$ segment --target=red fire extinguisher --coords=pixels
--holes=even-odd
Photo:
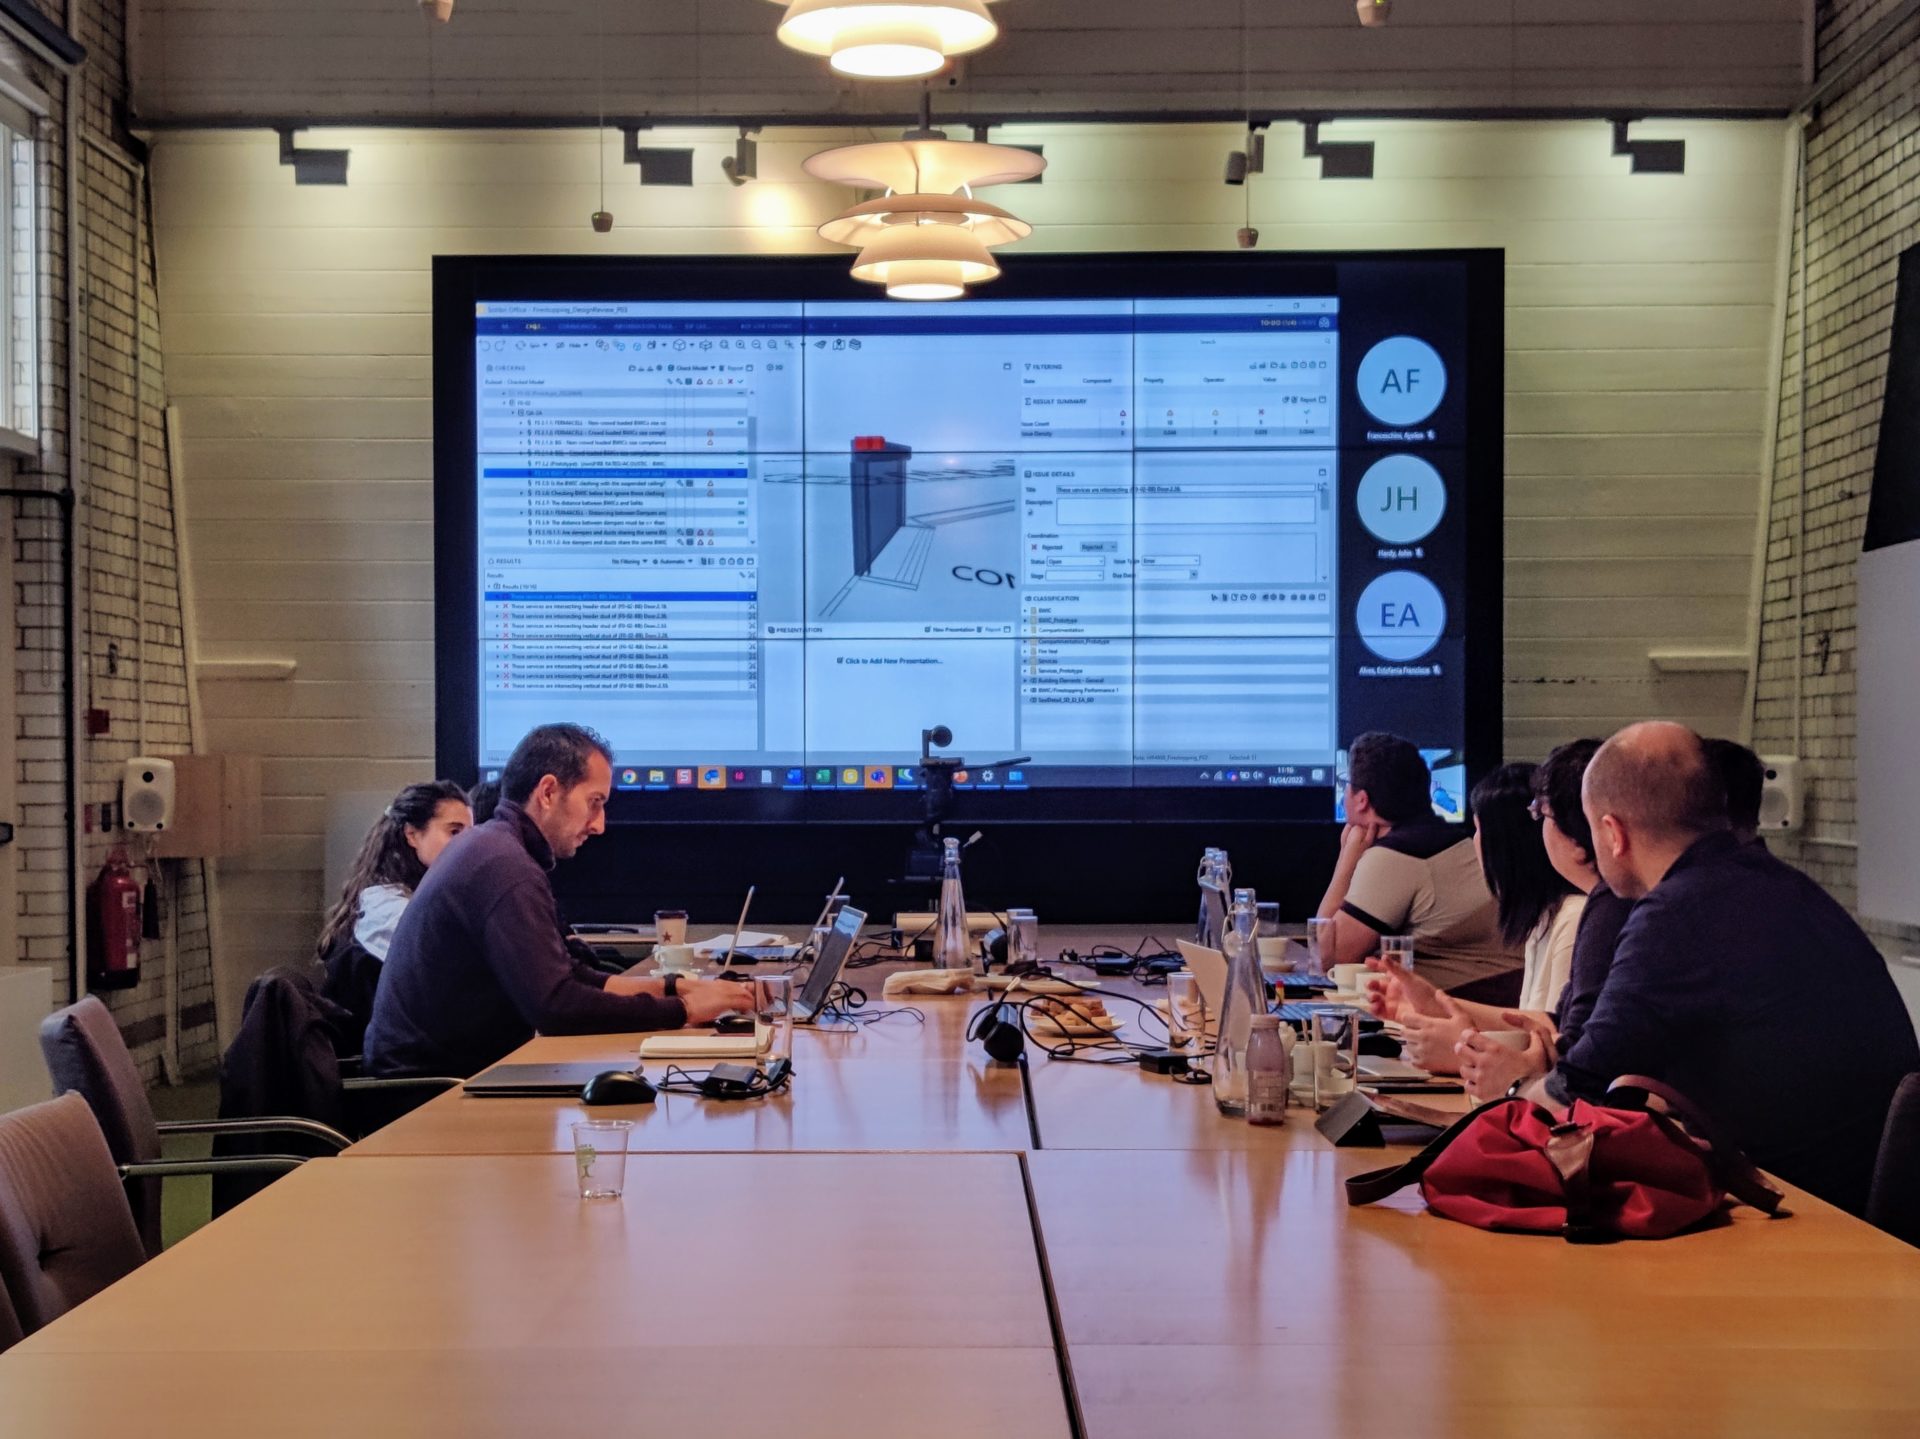
[[[92,989],[120,989],[133,987],[138,982],[142,927],[140,889],[131,873],[126,852],[118,847],[112,851],[105,866],[90,888],[89,983]]]

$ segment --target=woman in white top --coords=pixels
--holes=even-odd
[[[324,961],[349,938],[374,958],[383,962],[398,921],[415,888],[446,845],[474,823],[466,792],[449,780],[407,786],[369,830],[339,897],[326,919],[317,950]]]
[[[1498,768],[1475,785],[1469,800],[1475,826],[1475,845],[1486,881],[1495,898],[1503,940],[1524,952],[1519,1009],[1545,1015],[1556,1008],[1571,971],[1574,940],[1586,899],[1557,871],[1549,857],[1540,826],[1531,813],[1535,765],[1511,764]],[[1416,1007],[1415,985],[1392,987],[1403,999],[1393,1017],[1401,1022],[1407,1059],[1431,1072],[1458,1072],[1455,1044],[1468,1032],[1512,1029],[1503,1007],[1453,999]]]

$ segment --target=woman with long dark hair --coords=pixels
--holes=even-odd
[[[1475,846],[1487,884],[1494,896],[1503,940],[1524,952],[1521,992],[1515,1008],[1548,1022],[1570,975],[1574,942],[1586,898],[1555,868],[1533,810],[1535,765],[1510,763],[1493,771],[1474,787],[1469,802],[1475,826]],[[1417,976],[1392,976],[1372,1003],[1375,1012],[1401,1021],[1406,1058],[1431,1072],[1458,1072],[1455,1044],[1474,1030],[1511,1030],[1505,1008],[1441,995]]]
[[[384,961],[394,930],[412,893],[445,846],[474,823],[465,789],[449,780],[410,785],[401,791],[370,829],[337,900],[327,916],[319,938],[318,955],[324,961],[349,937],[375,959]]]

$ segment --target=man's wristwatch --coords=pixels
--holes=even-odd
[[[664,996],[668,998],[676,998],[679,981],[681,977],[678,973],[672,973],[665,976],[664,981]]]

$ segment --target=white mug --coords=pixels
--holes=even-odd
[[[661,974],[688,974],[696,972],[700,966],[698,957],[693,946],[686,944],[665,944],[655,947],[654,956]]]

